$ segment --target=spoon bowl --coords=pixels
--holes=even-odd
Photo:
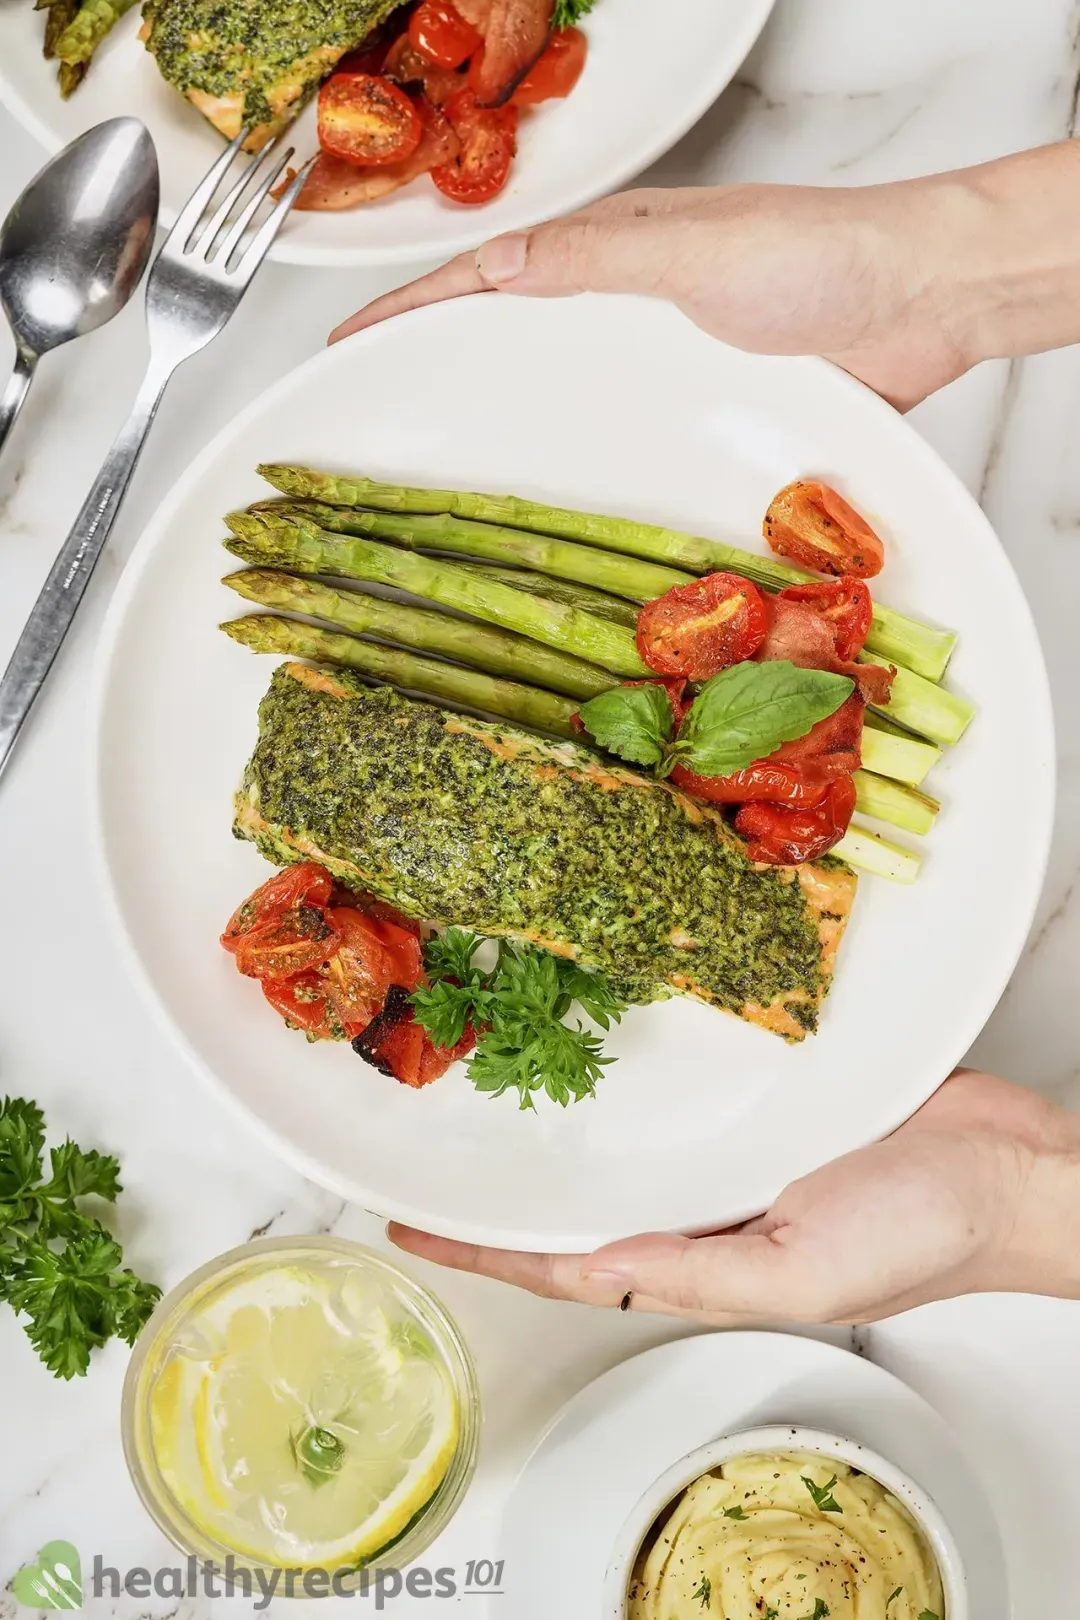
[[[156,151],[147,129],[136,119],[124,117],[106,121],[80,136],[46,165],[17,200],[0,230],[0,306],[14,334],[17,352],[15,372],[0,403],[0,447],[24,398],[37,360],[47,352],[106,323],[122,309],[138,285],[152,249],[161,186]]]

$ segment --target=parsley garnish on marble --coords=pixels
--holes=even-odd
[[[45,1122],[41,1108],[26,1099],[5,1097],[0,1103],[0,1294],[25,1321],[23,1327],[43,1362],[55,1376],[66,1379],[87,1373],[92,1350],[117,1337],[132,1345],[161,1293],[123,1266],[123,1250],[99,1220],[85,1213],[79,1205],[89,1197],[113,1204],[121,1190],[118,1160],[93,1150],[84,1151],[69,1139],[49,1152],[49,1175],[44,1170]]]

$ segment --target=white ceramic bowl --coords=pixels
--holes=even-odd
[[[941,1620],[970,1620],[968,1585],[962,1560],[950,1528],[932,1498],[898,1467],[859,1443],[835,1434],[796,1425],[776,1425],[739,1431],[710,1442],[676,1462],[641,1496],[619,1535],[606,1573],[601,1620],[626,1620],[626,1599],[633,1570],[641,1545],[661,1514],[680,1494],[702,1476],[734,1458],[752,1453],[804,1451],[842,1462],[878,1481],[909,1510],[933,1551],[939,1567],[945,1596],[945,1613]]]

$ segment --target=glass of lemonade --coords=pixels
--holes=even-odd
[[[438,1301],[380,1254],[332,1237],[305,1237],[286,1240],[266,1239],[235,1249],[200,1269],[162,1300],[147,1324],[132,1356],[124,1391],[123,1429],[126,1458],[139,1495],[163,1532],[186,1554],[241,1569],[317,1569],[338,1573],[341,1588],[351,1584],[346,1572],[379,1563],[400,1568],[415,1560],[449,1522],[472,1479],[478,1451],[480,1410],[474,1367],[456,1326]]]

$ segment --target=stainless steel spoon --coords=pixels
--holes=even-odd
[[[106,323],[123,308],[140,281],[153,245],[160,191],[157,156],[147,129],[135,118],[125,117],[106,121],[74,140],[37,175],[13,206],[0,231],[0,305],[12,329],[17,348],[14,371],[0,400],[0,449],[26,397],[37,361],[47,352]]]

